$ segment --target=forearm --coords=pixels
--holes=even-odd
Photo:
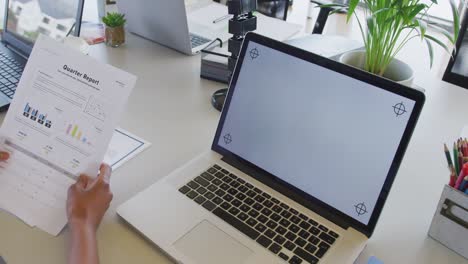
[[[99,260],[97,248],[96,233],[95,231],[82,225],[78,225],[71,227],[71,236],[70,247],[69,251],[68,264],[98,264]]]

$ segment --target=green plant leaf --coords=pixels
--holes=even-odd
[[[453,34],[449,32],[443,28],[439,27],[438,26],[429,24],[429,27],[434,30],[442,34],[453,44],[455,43],[454,39],[453,38]]]
[[[348,23],[357,6],[360,0],[350,0],[348,10],[347,19],[347,21]]]
[[[452,10],[453,20],[453,29],[454,33],[453,42],[454,44],[457,40],[459,35],[460,27],[460,19],[458,9],[456,5],[454,0],[450,0],[450,5]]]
[[[426,22],[422,20],[416,19],[415,22],[419,28],[420,29],[421,39],[421,41],[424,37],[427,31],[427,24]]]
[[[444,48],[444,50],[450,54],[450,52],[447,46],[442,42],[436,38],[430,35],[427,35],[426,33],[425,38],[430,40],[434,42],[443,48]]]
[[[425,39],[426,43],[428,47],[430,62],[430,68],[432,68],[433,62],[434,53],[432,43],[427,39]]]

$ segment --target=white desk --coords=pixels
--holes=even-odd
[[[124,128],[152,142],[153,146],[114,173],[111,184],[114,194],[114,200],[98,233],[99,246],[102,263],[170,263],[169,259],[152,244],[136,233],[116,215],[115,208],[127,199],[205,150],[209,148],[220,115],[211,107],[209,99],[212,93],[223,85],[199,79],[199,56],[188,57],[129,34],[127,44],[117,50],[100,45],[91,48],[93,57],[138,75],[139,80],[120,124]],[[460,264],[468,261],[427,237],[427,232],[444,183],[448,180],[446,164],[442,151],[442,142],[450,142],[457,137],[463,125],[468,122],[468,91],[418,75],[417,83],[427,90],[427,102],[374,235],[369,242],[366,253],[373,253],[387,263],[445,263]],[[51,264],[65,263],[68,229],[55,238],[39,230],[31,229],[10,215],[0,211],[0,254],[10,263],[44,263]],[[417,58],[427,51],[417,51],[410,54]]]

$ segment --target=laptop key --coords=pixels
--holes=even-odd
[[[253,227],[258,223],[255,219],[251,218],[249,218],[246,222],[247,224]]]
[[[224,183],[222,184],[221,184],[220,188],[226,191],[231,187],[227,184],[225,183]]]
[[[217,195],[221,197],[225,195],[226,193],[222,190],[218,189],[215,193]]]
[[[195,178],[195,182],[196,182],[201,185],[205,187],[207,187],[209,184],[209,182],[200,176],[199,176]]]
[[[263,233],[266,229],[266,227],[262,224],[260,223],[255,226],[255,230],[260,231],[258,232]]]
[[[290,251],[293,251],[296,246],[295,244],[289,241],[287,241],[284,245],[284,247]]]
[[[290,224],[290,222],[288,220],[284,219],[282,219],[279,223],[284,227],[288,227]]]
[[[278,254],[282,249],[283,248],[279,245],[275,243],[273,243],[269,248],[269,250],[275,254]]]
[[[247,193],[247,196],[251,197],[249,198],[253,198],[257,195],[256,194],[253,190],[249,190]]]
[[[276,205],[275,204],[272,208],[273,211],[277,213],[281,213],[282,209],[280,206]]]
[[[283,228],[285,227],[279,226],[275,229],[276,231],[277,232],[282,235],[284,235],[287,231],[287,229]]]
[[[212,168],[219,170],[222,168],[218,165],[216,164],[212,166],[214,167]]]
[[[275,221],[279,221],[281,218],[278,214],[274,213],[270,216],[271,219]]]
[[[313,235],[307,240],[314,245],[317,245],[320,241],[320,239]]]
[[[205,172],[201,174],[202,177],[209,181],[212,181],[214,178],[214,176],[206,172]]]
[[[230,213],[235,216],[241,211],[235,207],[233,207],[229,210],[229,214]]]
[[[291,241],[295,241],[297,237],[297,235],[293,234],[295,233],[289,232],[284,236]]]
[[[301,237],[297,238],[295,242],[298,246],[303,247],[307,244],[307,242],[301,238],[299,238]]]
[[[197,192],[192,190],[193,191],[191,191],[185,195],[189,198],[192,199],[193,199],[198,196],[198,193]]]
[[[299,225],[300,227],[306,230],[308,230],[311,226],[312,225],[304,221],[302,221]]]
[[[328,228],[322,225],[319,225],[319,229],[325,232],[328,232]]]
[[[267,200],[264,202],[263,201],[263,205],[268,208],[270,208],[274,205],[273,204],[271,201]]]
[[[260,234],[259,232],[248,226],[248,225],[237,219],[225,211],[219,208],[219,207],[212,211],[216,216],[217,216],[249,237],[254,240],[256,240]]]
[[[231,194],[227,194],[222,198],[225,200],[229,202],[230,202],[234,199],[233,196],[229,195]]]
[[[212,184],[208,186],[207,189],[212,192],[215,192],[217,189],[218,188],[214,185]]]
[[[249,211],[248,214],[249,215],[252,217],[256,218],[257,216],[258,218],[259,213],[256,211],[252,209],[252,210]]]
[[[221,204],[223,201],[220,197],[216,197],[211,201],[217,205]]]
[[[277,235],[274,239],[275,242],[281,245],[286,241],[286,239],[280,235]]]
[[[222,181],[218,179],[213,179],[212,182],[214,185],[218,186],[222,184]]]
[[[304,230],[302,230],[299,232],[299,236],[304,239],[307,239],[310,235],[310,233]]]
[[[244,221],[248,219],[248,215],[244,213],[241,212],[237,217],[241,220]]]
[[[221,207],[225,210],[229,210],[227,209],[231,208],[231,205],[227,202],[223,202],[221,205]]]
[[[247,197],[242,193],[238,193],[236,196],[237,199],[241,200],[241,201],[245,199]]]
[[[263,207],[261,204],[257,203],[255,203],[252,207],[257,210],[260,211],[264,208]]]
[[[311,227],[311,229],[309,230],[312,234],[317,235],[321,232],[320,231],[319,229],[315,227]]]
[[[312,254],[314,254],[317,249],[317,247],[309,243],[305,248],[305,250]]]
[[[217,169],[213,167],[211,168],[209,168],[208,171],[209,173],[214,174],[217,172]]]
[[[277,223],[271,220],[269,221],[268,221],[266,225],[271,228],[273,229],[277,227],[279,225]]]
[[[301,248],[297,247],[294,251],[295,254],[303,259],[308,262],[312,264],[314,264],[318,263],[319,259],[312,255],[307,252]]]
[[[242,202],[236,199],[234,199],[231,203],[236,207],[238,207],[242,205]]]
[[[335,238],[334,238],[331,236],[323,232],[319,235],[319,238],[331,245],[332,244],[335,242]]]
[[[270,247],[269,246],[272,242],[273,241],[268,238],[262,235],[263,236],[260,236],[257,240],[257,242],[261,245],[266,248]]]
[[[193,181],[191,181],[187,184],[190,188],[195,189],[197,189],[201,186]]]
[[[314,226],[317,226],[319,224],[317,222],[311,219],[309,219],[308,222],[309,223]]]
[[[239,187],[240,185],[241,184],[237,181],[232,181],[229,185],[235,188]]]
[[[323,257],[330,247],[329,245],[323,242],[320,242],[319,247],[318,245],[318,250],[315,254],[316,257],[321,258]]]
[[[289,264],[301,264],[303,262],[302,259],[298,258],[300,257],[294,256],[293,256],[289,262]]]
[[[294,215],[294,216],[291,217],[290,220],[292,222],[295,224],[299,224],[301,221],[302,220],[298,217]]]
[[[294,224],[290,225],[288,229],[292,232],[296,234],[300,229],[299,227]]]
[[[207,199],[206,198],[202,196],[199,196],[195,198],[194,201],[199,204],[200,204],[204,203]]]
[[[330,230],[329,232],[329,236],[330,235],[335,238],[338,238],[340,236],[338,234]]]
[[[243,193],[247,192],[248,190],[248,188],[244,185],[242,185],[238,187],[238,190]]]
[[[203,196],[210,200],[214,198],[216,196],[212,193],[210,192],[208,192]]]
[[[209,201],[206,201],[202,206],[209,211],[211,211],[216,208],[216,206],[213,202]]]
[[[268,218],[263,215],[260,214],[257,218],[257,219],[259,222],[264,224],[265,223],[268,221]]]
[[[250,209],[250,207],[244,204],[242,204],[239,208],[240,210],[244,212],[248,212]]]
[[[289,257],[289,256],[282,252],[277,255],[284,260],[287,261],[288,261]]]
[[[184,186],[180,188],[179,191],[184,194],[185,194],[191,190],[188,186]]]
[[[262,193],[262,197],[263,195],[266,199],[270,199],[271,197],[272,196],[266,193]]]
[[[216,172],[215,174],[214,172],[214,176],[220,179],[222,179],[225,175],[224,174],[220,172]]]
[[[199,187],[197,190],[198,193],[203,195],[204,194],[207,192],[207,191],[208,190],[203,187]]]
[[[228,193],[234,196],[235,195],[238,193],[238,190],[233,188],[230,188],[228,191]]]
[[[269,238],[272,239],[276,236],[276,234],[273,230],[269,229],[267,230],[266,230],[264,234]]]
[[[250,198],[248,198],[244,200],[244,204],[245,203],[250,206],[256,202],[252,199]]]
[[[253,199],[260,203],[264,202],[265,200],[265,198],[263,196],[259,195],[258,195]]]
[[[283,211],[281,214],[281,216],[285,217],[283,218],[287,218],[291,217],[292,214],[291,213],[287,211]]]
[[[266,208],[265,208],[261,211],[262,213],[263,214],[267,216],[269,216],[273,213],[272,212],[270,209]]]

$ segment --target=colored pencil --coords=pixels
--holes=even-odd
[[[454,163],[455,169],[457,173],[457,175],[460,171],[460,167],[458,163],[458,153],[456,143],[454,143],[453,146],[453,151]]]
[[[465,176],[465,177],[460,185],[458,189],[463,192],[466,188],[468,184],[468,176]]]
[[[451,157],[450,152],[446,144],[444,144],[444,150],[446,157],[449,167],[450,168],[454,167],[453,166],[453,163]]]

